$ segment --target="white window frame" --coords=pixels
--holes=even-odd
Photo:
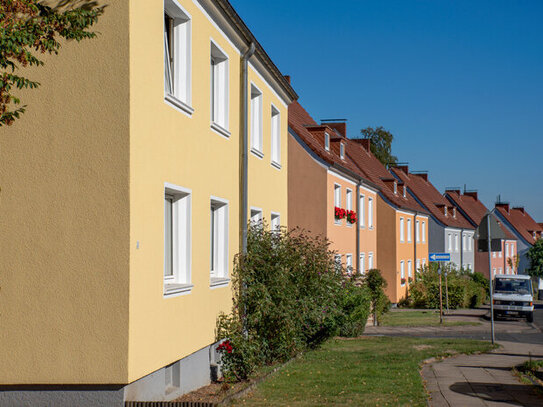
[[[342,143],[340,143],[340,157],[343,161],[345,158],[345,145]]]
[[[210,287],[214,288],[228,285],[229,281],[229,228],[229,202],[227,200],[213,196],[210,199]]]
[[[366,271],[365,266],[365,254],[366,253],[362,252],[360,254],[360,274],[365,274]]]
[[[221,49],[215,41],[211,40],[210,53],[210,78],[210,94],[211,128],[220,134],[226,137],[230,137],[229,126],[229,58],[227,53]]]
[[[374,217],[373,210],[373,199],[372,197],[368,197],[368,227],[371,229],[373,229],[373,221]]]
[[[408,218],[407,221],[407,240],[410,244],[412,241],[412,220]]]
[[[408,278],[412,278],[413,275],[411,274],[413,273],[412,268],[412,260],[408,260]]]
[[[194,111],[192,107],[192,16],[176,1],[172,0],[164,0],[164,15],[166,15],[172,20],[173,26],[171,29],[171,38],[167,37],[166,22],[164,22],[164,62],[165,66],[164,71],[164,94],[165,100],[191,117]]]
[[[341,208],[341,185],[340,185],[336,183],[334,185],[334,203],[335,207]],[[337,224],[341,224],[341,219],[338,219],[334,218],[335,223]]]
[[[506,258],[509,257],[510,257],[509,252],[509,243],[505,243]]]
[[[466,239],[466,235],[464,233],[462,236],[462,240],[463,250],[466,251],[467,251]]]
[[[416,261],[416,268],[415,272],[419,271],[421,266],[421,261],[422,260],[418,259]]]
[[[164,221],[164,279],[163,296],[171,296],[190,293],[193,286],[191,283],[191,272],[192,232],[192,190],[172,184],[165,183],[164,190],[164,202],[167,197],[171,197],[172,201],[171,212],[171,228],[167,228],[166,206],[165,201]],[[171,247],[171,252],[168,251],[166,243],[168,230],[170,231]],[[171,274],[166,274],[167,264],[166,259],[168,256],[171,260]]]
[[[329,152],[330,150],[330,137],[329,133],[325,132],[324,137],[324,146],[325,150]]]
[[[342,258],[341,254],[335,254],[334,256],[334,260],[336,264],[337,267],[341,268],[342,266]]]
[[[263,220],[263,212],[262,208],[252,207],[250,209],[250,219],[251,225],[256,225],[260,224]]]
[[[501,249],[498,253],[500,259],[501,257],[502,259],[502,253]]]
[[[452,252],[453,247],[452,244],[452,233],[448,233],[448,252]]]
[[[264,157],[263,150],[263,93],[255,84],[251,82],[250,91],[250,121],[251,143],[251,152],[255,155],[260,158]]]
[[[346,210],[352,210],[352,189],[348,188],[346,188]]]
[[[419,243],[420,241],[420,221],[416,219],[415,226],[416,243]]]
[[[279,109],[272,104],[271,107],[271,164],[276,167],[280,169],[281,167],[281,115]]]
[[[348,274],[351,275],[353,271],[352,254],[346,254],[346,269]]]
[[[402,217],[400,217],[400,241],[402,244],[405,240],[405,219]]]
[[[454,235],[455,252],[459,252],[459,236],[456,232]]]
[[[422,228],[421,232],[422,236],[422,242],[425,243],[426,243],[426,222],[424,221],[421,222]]]
[[[271,218],[270,224],[272,232],[273,231],[280,231],[280,214],[277,212],[271,212]]]
[[[496,253],[494,250],[492,253],[492,257],[495,258],[496,258]]]
[[[368,253],[368,270],[374,269],[374,256],[373,252],[369,252],[371,253]]]
[[[405,261],[402,260],[400,263],[400,278],[401,286],[404,286],[405,284],[405,282],[402,283],[402,280],[406,281],[405,276]]]
[[[365,195],[361,194],[360,197],[360,212],[359,217],[360,227],[363,228],[365,227]]]

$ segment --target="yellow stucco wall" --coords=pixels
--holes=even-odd
[[[182,358],[214,342],[216,318],[219,313],[231,311],[231,286],[210,289],[210,200],[212,196],[227,200],[229,204],[229,273],[232,273],[234,256],[239,250],[240,77],[241,61],[240,53],[196,3],[189,0],[179,2],[190,15],[192,23],[192,106],[195,112],[190,117],[164,102],[163,65],[163,27],[162,0],[137,0],[130,3],[131,146],[130,191],[131,211],[130,234],[131,273],[130,286],[129,382]],[[261,208],[268,222],[272,211],[280,213],[282,225],[287,223],[287,107],[254,72],[250,70],[249,77],[263,93],[263,118],[264,158],[260,159],[249,154],[249,212],[252,205]],[[190,189],[192,193],[192,293],[170,299],[163,296],[164,239],[163,219],[164,182]],[[212,39],[229,57],[229,138],[222,136],[210,128],[210,43]],[[281,111],[281,150],[282,169],[278,170],[270,165],[270,130],[271,102]]]
[[[336,222],[334,208],[335,208],[334,193],[334,189],[336,184],[341,187],[341,208],[346,209],[346,193],[349,188],[352,193],[352,210],[356,211],[356,184],[343,177],[339,177],[334,173],[328,170],[327,177],[327,211],[326,215],[327,219],[327,237],[331,242],[330,249],[337,251],[341,256],[343,266],[346,264],[346,254],[352,254],[352,267],[356,269],[356,224],[349,224],[345,218]]]
[[[63,43],[59,56],[45,57],[46,66],[21,72],[42,84],[39,89],[19,93],[28,110],[13,126],[0,129],[0,384],[82,384],[123,382],[127,378],[129,269],[129,126],[128,43],[128,0],[109,2],[104,14],[94,28],[99,34],[96,39]]]

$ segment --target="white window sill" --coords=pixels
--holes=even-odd
[[[250,151],[252,151],[250,152],[259,158],[262,159],[264,156],[263,152],[262,152],[257,149],[253,147],[252,147]]]
[[[180,100],[174,96],[166,93],[165,97],[165,101],[170,104],[174,106],[176,108],[181,110],[189,116],[190,116],[194,113],[194,109],[190,106],[184,102]]]
[[[374,228],[375,227],[371,226],[370,225],[369,230],[374,230]]]
[[[271,165],[274,167],[279,170],[283,169],[282,168],[281,164],[278,163],[274,161],[273,162],[272,160]]]
[[[365,229],[365,225],[360,225],[361,230],[362,229]]]
[[[342,224],[342,222],[340,221],[334,221],[334,224],[337,226],[341,226]]]
[[[211,277],[210,284],[210,288],[219,288],[228,286],[230,282],[230,280],[229,278],[219,277]]]
[[[165,297],[175,296],[183,294],[189,294],[194,286],[190,284],[165,283],[164,286],[164,291],[163,293]]]
[[[220,135],[226,138],[230,138],[231,134],[231,133],[220,125],[214,122],[212,122],[211,125],[211,129],[218,133]]]

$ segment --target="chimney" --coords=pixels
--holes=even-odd
[[[496,203],[496,208],[502,208],[508,213],[510,212],[510,208],[508,203]]]
[[[355,139],[351,140],[359,144],[368,152],[372,151],[371,150],[371,140],[369,139]]]
[[[346,135],[346,122],[328,122],[324,124],[335,130],[341,135],[344,137],[348,137]]]
[[[394,168],[398,168],[397,169],[402,171],[407,175],[409,175],[409,166],[406,164],[398,164],[400,165],[395,165]]]
[[[513,207],[513,210],[515,210],[519,211],[523,214],[525,214],[525,208],[523,207]]]
[[[427,183],[428,181],[428,173],[415,173],[417,174],[413,174],[420,177],[426,181]]]
[[[478,200],[478,192],[476,191],[465,191],[464,194],[464,196],[468,196],[473,198],[474,200]]]

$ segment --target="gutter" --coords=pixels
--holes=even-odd
[[[241,242],[241,252],[246,254],[247,250],[248,220],[248,63],[250,58],[254,55],[255,49],[255,43],[251,42],[247,51],[243,54],[241,62],[242,66],[242,73],[241,100],[242,100],[240,150],[240,220]]]

